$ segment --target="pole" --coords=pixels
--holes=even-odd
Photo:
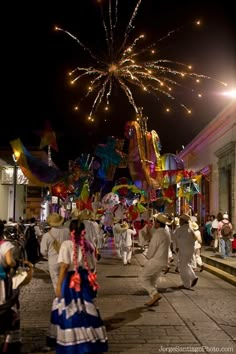
[[[15,223],[16,219],[16,196],[17,180],[17,164],[14,158],[13,157],[14,162],[13,177],[13,220]]]
[[[49,144],[48,146],[48,166],[52,166],[51,149],[51,147]]]

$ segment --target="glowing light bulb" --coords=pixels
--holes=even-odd
[[[17,161],[20,156],[20,152],[16,150],[14,153],[14,155],[16,159]]]

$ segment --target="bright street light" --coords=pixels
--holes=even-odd
[[[236,90],[230,90],[232,91],[227,91],[223,93],[223,95],[229,97],[236,98]]]

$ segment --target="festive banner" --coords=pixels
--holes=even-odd
[[[54,131],[53,131],[51,126],[50,121],[46,121],[45,123],[45,127],[43,133],[42,131],[41,136],[40,149],[41,149],[49,145],[56,151],[58,151],[58,148],[56,139],[56,135]]]

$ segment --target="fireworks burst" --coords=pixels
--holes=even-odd
[[[153,94],[158,99],[163,96],[172,100],[177,100],[174,93],[176,88],[182,87],[186,87],[186,78],[199,83],[201,79],[213,79],[205,75],[195,73],[191,71],[192,67],[183,63],[176,62],[165,59],[152,59],[155,52],[154,48],[158,43],[171,36],[176,30],[168,32],[166,36],[147,46],[143,45],[144,35],[143,33],[131,40],[131,33],[134,28],[133,23],[135,19],[142,0],[138,0],[125,30],[122,42],[118,48],[116,46],[117,42],[115,39],[116,28],[118,23],[118,4],[119,0],[109,0],[108,11],[108,21],[105,20],[101,1],[97,0],[100,4],[101,14],[107,48],[104,58],[101,58],[97,55],[78,38],[71,33],[59,27],[54,28],[58,31],[61,31],[65,33],[78,43],[90,57],[92,64],[87,67],[77,67],[68,74],[71,76],[71,84],[75,84],[80,80],[88,77],[90,82],[87,93],[83,99],[93,96],[92,106],[89,115],[87,119],[93,122],[96,111],[101,104],[105,104],[105,110],[109,109],[113,86],[116,81],[125,94],[137,115],[141,112],[137,104],[134,97],[133,91],[136,86],[146,93]],[[190,115],[191,111],[184,103],[179,103]],[[151,60],[141,60],[149,54],[153,56]],[[198,92],[197,95],[199,98],[203,95]],[[78,111],[80,104],[74,108]],[[200,25],[200,21],[196,21],[196,25]],[[215,80],[226,86],[222,81]],[[167,108],[167,112],[171,109]]]

